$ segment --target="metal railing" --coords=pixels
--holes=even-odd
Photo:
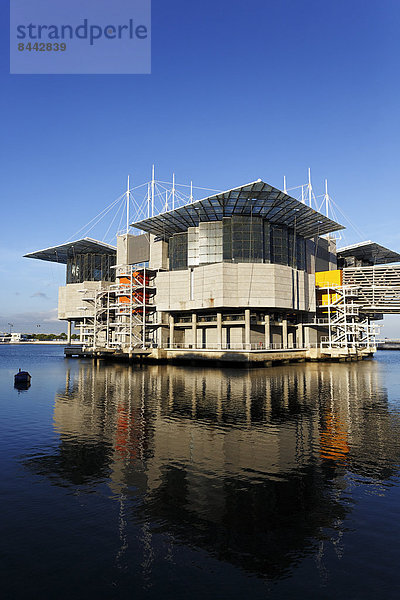
[[[282,351],[291,350],[303,350],[307,348],[304,346],[299,347],[293,344],[289,344],[285,346],[281,343],[271,343],[267,345],[263,343],[251,343],[247,344],[243,343],[225,343],[220,344],[216,343],[200,344],[193,344],[179,343],[169,344],[164,344],[161,348],[175,350],[202,350],[233,351],[269,351],[284,350]]]

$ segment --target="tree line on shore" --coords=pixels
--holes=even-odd
[[[28,339],[43,341],[66,340],[67,340],[67,334],[63,332],[64,333],[51,333],[47,334],[43,333],[37,334],[22,334]],[[78,340],[80,335],[75,334],[72,334],[71,339],[74,340]],[[11,334],[3,334],[3,337],[11,337]]]

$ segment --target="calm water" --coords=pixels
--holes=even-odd
[[[375,360],[356,364],[306,364],[251,371],[161,366],[136,367],[63,359],[61,347],[0,346],[1,543],[2,598],[110,599],[117,598],[342,598],[398,598],[400,553],[400,352],[379,352]],[[23,392],[13,389],[13,375],[21,366],[32,374],[32,388]]]

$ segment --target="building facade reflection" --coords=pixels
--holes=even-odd
[[[162,534],[177,543],[200,548],[251,573],[270,578],[284,577],[300,557],[316,550],[323,538],[323,528],[335,529],[339,536],[349,505],[341,501],[345,474],[349,472],[381,482],[395,474],[400,455],[399,425],[388,407],[387,394],[381,383],[378,363],[370,361],[359,364],[303,364],[265,370],[222,370],[161,366],[131,367],[88,362],[71,362],[64,390],[55,396],[54,426],[60,437],[58,456],[31,460],[29,466],[61,485],[78,485],[89,488],[106,482],[121,507],[120,533],[122,554],[128,543],[125,523],[131,521],[141,525],[144,548],[151,563],[153,534]]]

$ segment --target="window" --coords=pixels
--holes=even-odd
[[[272,262],[277,264],[288,265],[288,232],[286,228],[279,226],[273,225],[271,228],[272,235],[271,238],[271,246]]]
[[[230,218],[223,219],[223,260],[238,262],[263,262],[263,219],[259,217],[243,216],[234,216]]]
[[[188,265],[188,237],[187,233],[179,233],[172,236],[169,241],[169,248],[170,270],[183,270],[187,269]]]
[[[85,281],[114,281],[115,277],[115,271],[112,267],[115,265],[116,259],[116,255],[102,254],[93,254],[88,253],[84,254],[76,254],[67,260],[67,270],[66,283],[81,283]]]

